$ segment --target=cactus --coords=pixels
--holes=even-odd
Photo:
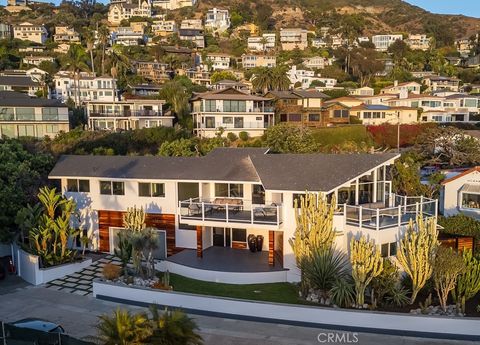
[[[359,240],[352,239],[350,245],[350,261],[352,265],[352,276],[355,282],[356,300],[356,305],[361,307],[364,303],[365,290],[373,278],[379,275],[383,269],[383,260],[379,251],[373,242],[368,241],[363,235]]]
[[[457,305],[461,303],[461,309],[464,314],[465,312],[465,302],[470,299],[474,297],[480,290],[480,260],[474,257],[471,250],[465,250],[463,253],[463,259],[465,263],[466,267],[465,272],[461,274],[458,278],[456,288],[452,291],[452,295],[454,300]]]
[[[409,275],[412,281],[412,294],[410,303],[413,304],[418,293],[432,275],[435,251],[438,246],[436,224],[435,219],[431,218],[425,219],[420,214],[416,221],[416,226],[411,219],[407,231],[403,239],[401,240],[397,256],[398,261],[407,275]]]
[[[300,207],[295,201],[296,227],[294,237],[288,240],[293,250],[296,260],[297,267],[301,269],[301,286],[302,294],[306,293],[307,288],[303,273],[302,266],[306,258],[310,257],[312,250],[319,250],[331,248],[334,242],[335,236],[335,231],[333,227],[333,217],[336,203],[334,197],[329,205],[324,197],[308,192],[300,199]]]
[[[168,270],[166,270],[163,274],[162,278],[162,282],[163,286],[167,288],[170,287],[170,274]]]
[[[465,263],[462,257],[455,251],[452,248],[440,247],[436,251],[434,263],[433,278],[435,288],[443,311],[446,312],[447,308],[447,301],[449,293],[455,288],[458,276],[465,272]]]
[[[125,228],[135,232],[139,232],[143,230],[146,226],[145,221],[145,213],[143,209],[144,208],[137,209],[135,205],[133,208],[127,208],[127,212],[123,215],[123,225]]]

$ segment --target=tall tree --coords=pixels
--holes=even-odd
[[[100,26],[97,31],[98,39],[102,47],[102,51],[101,66],[102,75],[105,75],[105,57],[106,49],[108,45],[110,38],[110,32],[107,26]]]
[[[87,63],[88,59],[87,54],[82,46],[78,44],[72,44],[67,53],[64,57],[64,62],[67,66],[68,70],[73,72],[74,82],[74,101],[77,107],[80,103],[80,96],[78,90],[78,81],[81,71],[89,70]]]

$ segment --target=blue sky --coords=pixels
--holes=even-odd
[[[463,14],[469,16],[476,17],[480,18],[480,0],[458,0],[454,1],[450,0],[406,0],[406,2],[416,5],[434,13],[455,14]]]
[[[429,11],[434,13],[457,14],[462,14],[466,15],[480,18],[480,0],[403,0],[405,1],[423,8]],[[58,3],[61,0],[40,0],[47,2],[54,2]],[[0,0],[0,4],[6,4],[6,0]],[[107,0],[96,0],[105,3],[110,2]]]

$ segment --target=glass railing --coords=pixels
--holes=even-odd
[[[433,217],[437,217],[437,200],[427,198],[422,196],[416,197],[406,197],[393,194],[388,197],[388,202],[375,203],[355,206],[344,204],[343,206],[343,213],[345,217],[346,224],[368,229],[378,230],[402,226],[416,220],[417,216],[421,216],[425,218]],[[340,211],[342,206],[339,206]]]
[[[225,198],[205,199],[195,198],[179,202],[180,216],[182,221],[192,220],[238,224],[279,225],[282,223],[282,205],[273,203],[269,205],[263,204],[253,204],[251,201],[238,198]]]

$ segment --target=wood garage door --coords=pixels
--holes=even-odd
[[[147,227],[153,227],[161,230],[165,230],[166,241],[167,245],[167,255],[169,256],[175,254],[182,249],[175,246],[175,214],[147,214],[145,220]],[[109,229],[111,227],[123,227],[123,221],[122,219],[124,212],[115,211],[98,210],[99,233],[100,241],[99,250],[103,252],[110,252]]]

